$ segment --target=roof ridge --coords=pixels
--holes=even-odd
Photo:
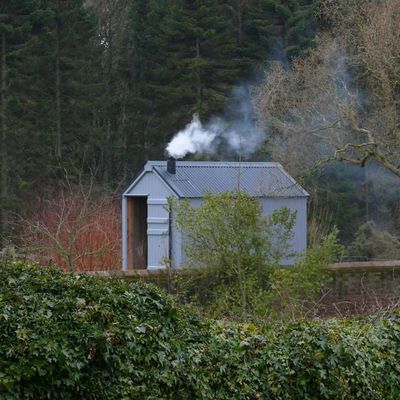
[[[255,161],[257,162],[248,161],[244,161],[240,162],[236,161],[183,161],[177,160],[176,163],[177,166],[194,167],[233,167],[233,166],[237,167],[241,166],[246,167],[279,167],[282,165],[277,162],[263,162]],[[168,161],[148,161],[145,165],[152,166],[165,166]]]

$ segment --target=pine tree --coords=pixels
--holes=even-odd
[[[124,37],[124,47],[127,51],[119,58],[116,79],[124,80],[127,93],[126,100],[122,105],[127,116],[127,122],[124,127],[126,142],[124,161],[132,168],[136,168],[148,158],[162,157],[165,146],[171,134],[189,120],[195,111],[205,116],[222,109],[226,98],[232,84],[238,77],[238,70],[234,58],[234,42],[231,25],[226,15],[225,7],[215,0],[204,2],[179,1],[172,5],[165,2],[137,0],[130,4],[128,33]]]
[[[166,46],[162,29],[168,7],[167,2],[137,0],[133,2],[120,0],[111,5],[106,1],[94,2],[99,21],[99,40],[102,51],[101,75],[104,86],[104,93],[100,96],[99,109],[96,113],[96,124],[102,133],[99,149],[99,158],[101,159],[103,179],[105,183],[120,181],[125,175],[127,180],[143,163],[148,158],[158,156],[165,144],[163,137],[163,122],[160,115],[160,104],[167,101],[162,91],[165,80],[166,63],[164,50]]]
[[[169,26],[169,48],[176,87],[173,92],[180,94],[181,98],[176,100],[181,109],[180,113],[185,121],[195,111],[203,117],[222,109],[227,95],[232,85],[239,77],[239,71],[235,58],[235,44],[232,24],[227,16],[227,10],[222,2],[215,0],[205,1],[181,1],[176,3],[172,11],[173,20]]]
[[[0,4],[1,67],[0,124],[1,130],[0,169],[0,179],[1,237],[4,241],[9,232],[10,210],[15,209],[15,200],[17,196],[19,186],[23,184],[27,168],[26,161],[30,161],[29,154],[24,152],[35,139],[32,130],[37,114],[38,98],[30,94],[34,91],[30,66],[33,60],[31,49],[35,42],[36,38],[32,29],[35,19],[36,6],[34,2],[26,0],[16,0]],[[22,159],[26,164],[21,163]]]
[[[289,2],[290,15],[286,22],[285,43],[285,56],[289,59],[296,57],[302,56],[307,49],[313,46],[313,40],[315,33],[316,26],[315,15],[315,0],[293,0]]]
[[[97,50],[94,39],[96,35],[96,21],[90,9],[85,8],[84,0],[76,0],[70,1],[58,0],[53,2],[54,24],[52,33],[53,49],[51,55],[51,67],[53,71],[49,71],[53,84],[54,91],[55,141],[55,156],[61,159],[71,158],[79,163],[87,156],[85,152],[89,151],[88,147],[93,146],[92,129],[93,104],[96,94],[99,94],[96,78],[96,72]]]
[[[18,207],[16,200],[20,201],[28,195],[33,188],[47,188],[54,179],[53,167],[68,166],[81,166],[83,155],[89,142],[93,93],[88,83],[93,75],[92,44],[90,40],[95,34],[89,10],[84,7],[83,1],[64,2],[58,1],[13,0],[1,3],[0,11],[1,59],[1,134],[1,201],[3,233],[5,233],[8,217],[8,210]],[[68,10],[61,9],[67,2]]]
[[[272,59],[288,62],[292,57],[299,56],[311,45],[314,34],[314,16],[315,0],[230,0],[230,6],[231,14],[235,23],[237,40],[237,54],[242,70],[242,76],[248,74],[259,66],[262,66]]]
[[[264,64],[267,57],[271,50],[278,32],[276,32],[276,6],[277,2],[273,0],[254,0],[249,3],[244,15],[242,40],[238,48],[238,53],[245,67],[245,72],[249,73],[249,68],[253,68],[260,63]]]
[[[130,113],[128,139],[128,151],[127,158],[132,166],[137,167],[149,158],[159,157],[165,145],[165,133],[166,125],[162,109],[162,105],[168,102],[169,96],[165,88],[169,78],[168,71],[169,66],[166,54],[166,39],[164,28],[167,19],[168,7],[166,2],[138,0],[130,8],[130,59],[125,61],[124,67],[125,73],[129,76],[130,100],[128,104]]]

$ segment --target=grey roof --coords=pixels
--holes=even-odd
[[[176,174],[170,174],[167,170],[167,161],[148,161],[143,170],[148,171],[152,170],[161,177],[172,190],[180,197],[198,198],[203,196],[208,193],[217,194],[222,192],[235,190],[239,188],[256,197],[307,197],[308,193],[296,183],[294,179],[285,171],[279,163],[267,162],[208,162],[176,161]],[[130,187],[131,189],[135,184],[136,180]]]

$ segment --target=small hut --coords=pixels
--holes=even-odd
[[[168,208],[168,197],[173,196],[179,199],[188,199],[193,206],[199,206],[205,194],[209,193],[213,194],[240,189],[258,198],[262,205],[264,216],[285,206],[293,211],[297,211],[297,217],[294,229],[293,252],[305,251],[307,239],[307,201],[308,195],[282,167],[279,163],[267,162],[208,162],[176,161],[172,159],[165,161],[148,161],[138,176],[124,192],[122,202],[122,249],[123,270],[138,269],[164,269],[168,260],[172,268],[178,268],[185,265],[185,256],[183,246],[183,238],[173,223]]]

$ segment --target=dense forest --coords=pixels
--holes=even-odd
[[[147,159],[164,159],[166,146],[174,134],[187,124],[196,112],[204,121],[221,114],[228,121],[237,118],[237,103],[242,101],[243,87],[253,108],[255,124],[265,131],[265,138],[249,159],[280,161],[311,192],[310,223],[315,229],[315,236],[335,225],[339,227],[341,240],[348,246],[348,256],[386,258],[400,256],[399,121],[399,37],[400,6],[393,0],[370,1],[272,0],[5,0],[0,4],[0,181],[1,237],[4,245],[11,240],[17,215],[33,213],[43,199],[52,198],[66,180],[78,182],[93,180],[102,191],[112,193],[128,183]],[[195,156],[235,159],[236,155],[225,153]],[[367,26],[372,26],[381,37],[368,36]],[[342,139],[335,143],[325,142],[328,134]],[[362,39],[371,45],[364,48]],[[381,54],[373,53],[379,46]]]

